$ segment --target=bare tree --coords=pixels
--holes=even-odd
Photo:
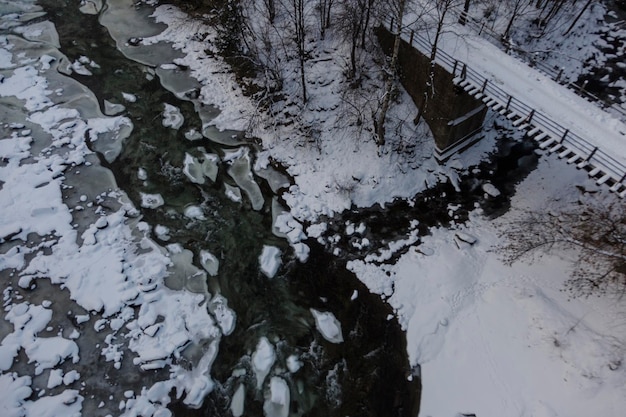
[[[464,0],[464,4],[463,11],[460,15],[459,20],[458,22],[463,25],[467,24],[466,23],[469,11],[471,0]]]
[[[305,0],[291,0],[291,11],[290,9],[294,32],[294,39],[296,46],[298,60],[300,72],[302,95],[303,104],[307,102],[307,94],[305,70],[306,54],[305,46],[306,38],[305,13]]]
[[[425,111],[428,104],[429,98],[433,96],[436,92],[434,91],[435,61],[439,47],[439,42],[444,31],[445,24],[447,15],[450,10],[457,5],[458,0],[435,0],[433,9],[424,13],[424,17],[434,17],[434,33],[429,27],[433,25],[433,23],[427,23],[425,30],[427,34],[433,33],[429,38],[431,47],[429,59],[428,76],[427,80],[423,89],[423,97],[418,109],[418,113],[414,121],[415,125],[419,123]]]
[[[339,8],[337,12],[337,28],[339,32],[350,45],[350,69],[348,75],[348,79],[354,79],[357,73],[357,54],[359,50],[359,43],[366,24],[366,10],[367,0],[349,0],[339,3]]]
[[[333,3],[333,0],[318,0],[318,4],[317,6],[319,15],[320,27],[320,33],[322,38],[326,37],[325,36],[325,31],[330,28],[331,22],[331,11]]]
[[[385,70],[385,81],[382,102],[377,115],[374,121],[375,125],[375,140],[378,145],[384,145],[385,141],[385,119],[390,105],[397,72],[397,65],[401,40],[401,35],[403,27],[403,21],[406,5],[406,0],[400,0],[392,4],[393,17],[391,31],[394,32],[393,22],[395,19],[396,24],[395,26],[396,30],[394,34],[394,44],[391,58],[388,66]]]
[[[574,296],[597,294],[616,294],[623,295],[626,291],[626,208],[619,202],[611,205],[590,204],[580,205],[570,210],[556,213],[549,211],[534,211],[525,213],[518,220],[506,225],[503,234],[507,239],[507,243],[500,248],[506,262],[511,263],[523,258],[531,258],[559,250],[575,250],[578,256],[574,263],[572,276],[568,283],[568,288]]]
[[[593,0],[587,0],[587,1],[583,7],[572,22],[570,26],[568,28],[563,34],[563,36],[566,36],[575,26],[579,20],[591,4]]]
[[[502,41],[508,44],[512,27],[515,20],[526,12],[528,8],[532,5],[532,1],[524,0],[514,0],[513,7],[510,12],[509,16],[509,20],[502,36]]]

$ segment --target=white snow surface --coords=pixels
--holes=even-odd
[[[568,183],[572,181],[584,181],[584,174],[563,168],[556,158],[548,158],[519,186],[511,212],[495,221],[486,220],[476,211],[467,225],[459,228],[462,233],[476,238],[476,243],[459,245],[455,230],[433,229],[432,235],[424,237],[421,245],[430,248],[428,257],[417,246],[401,257],[396,264],[381,267],[361,261],[352,261],[349,266],[371,290],[382,295],[396,311],[399,321],[407,333],[407,347],[412,365],[420,364],[423,387],[420,416],[453,416],[457,413],[474,413],[478,416],[560,416],[564,417],[596,415],[619,416],[626,405],[626,371],[621,367],[611,370],[625,359],[626,326],[622,325],[623,308],[617,298],[570,299],[563,291],[565,281],[569,278],[572,254],[546,255],[532,263],[518,262],[510,266],[504,264],[493,250],[500,241],[499,233],[523,208],[540,209],[547,204],[554,206],[576,200],[576,191]]]
[[[76,308],[71,316],[107,335],[101,351],[110,362],[119,363],[125,351],[143,369],[169,367],[172,376],[125,398],[116,411],[128,415],[166,415],[170,389],[186,393],[186,403],[196,407],[213,385],[209,374],[221,332],[228,330],[231,316],[223,303],[218,306],[222,321],[217,325],[207,310],[205,295],[167,289],[162,282],[172,264],[167,254],[133,225],[133,209],[121,193],[98,189],[98,198],[118,201],[119,209],[98,212],[79,236],[70,203],[62,198],[65,177],[78,166],[87,174],[85,135],[88,126],[100,133],[114,130],[120,119],[90,119],[55,102],[45,77],[57,77],[49,59],[35,61],[12,53],[10,38],[0,40],[0,68],[7,69],[0,97],[21,105],[23,121],[47,133],[46,140],[20,126],[0,139],[3,164],[0,168],[0,242],[14,243],[0,258],[0,271],[14,279],[16,288],[4,287],[4,318],[9,329],[0,344],[0,407],[6,416],[80,416],[83,402],[73,364],[81,361],[77,342],[71,338],[42,332],[54,318],[49,306],[16,298],[42,279],[66,290]],[[421,416],[441,417],[474,412],[478,417],[556,416],[561,417],[620,416],[626,408],[625,334],[623,303],[609,297],[570,300],[561,290],[569,274],[570,253],[547,255],[533,263],[503,264],[493,249],[501,240],[497,232],[522,210],[566,207],[581,195],[575,186],[587,183],[585,176],[555,157],[543,156],[537,169],[520,184],[510,212],[493,222],[474,212],[469,223],[454,230],[436,229],[417,246],[414,235],[390,247],[389,254],[403,246],[410,249],[393,264],[379,264],[388,254],[350,262],[350,267],[371,290],[388,300],[407,334],[407,349],[412,364],[420,364],[423,381]],[[427,148],[414,165],[389,149],[378,149],[373,143],[351,140],[354,130],[336,128],[336,121],[305,108],[303,118],[320,116],[321,148],[299,143],[298,131],[273,131],[262,125],[253,128],[272,157],[286,165],[296,184],[284,195],[296,220],[311,220],[349,208],[387,202],[397,197],[408,197],[438,181],[455,181],[459,173],[481,158],[493,145],[491,138],[442,167],[434,163]],[[159,6],[154,18],[169,25],[166,31],[144,42],[170,41],[186,55],[181,60],[202,83],[202,100],[223,110],[213,123],[220,128],[241,129],[248,127],[256,107],[244,96],[220,59],[203,55],[215,32],[199,23],[185,24],[186,16],[172,6]],[[467,35],[468,62],[521,90],[533,89],[527,97],[543,110],[554,111],[560,122],[606,139],[604,145],[622,159],[626,149],[614,134],[619,124],[525,69]],[[311,69],[312,103],[331,108],[336,99],[326,81],[340,78],[341,66],[321,60]],[[12,370],[13,359],[22,347],[38,373],[49,372],[43,383],[58,388],[67,379],[68,385],[58,394],[29,399],[35,390],[32,376]],[[260,388],[276,358],[272,344],[263,337],[251,357]],[[191,371],[176,365],[175,360],[187,344],[211,340],[209,347]],[[390,118],[403,121],[416,112],[407,95],[402,92]],[[289,401],[280,379],[270,378],[269,400],[277,405]],[[121,328],[128,328],[126,351],[113,341]],[[406,139],[429,134],[405,126]],[[459,243],[456,232],[475,237],[474,244]],[[96,217],[106,217],[106,228],[97,228]],[[199,219],[198,207],[189,207],[188,215]],[[312,237],[323,230],[322,226],[307,230]],[[458,48],[459,43],[443,40],[445,47]],[[232,413],[244,413],[239,400]],[[206,38],[194,41],[196,33],[207,33]],[[261,261],[270,272],[277,265]],[[132,103],[136,97],[126,93],[123,98]]]

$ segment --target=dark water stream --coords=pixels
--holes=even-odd
[[[510,138],[512,132],[501,126],[494,124],[491,128],[496,130],[499,137],[497,148],[490,157],[471,169],[471,174],[461,176],[457,189],[450,182],[440,183],[408,200],[401,199],[388,204],[384,208],[377,205],[370,208],[349,210],[332,219],[327,219],[328,228],[324,234],[326,238],[345,233],[346,224],[357,226],[363,223],[366,232],[351,235],[337,241],[330,239],[326,240],[327,249],[334,252],[337,248],[343,259],[360,259],[387,247],[389,243],[406,237],[413,229],[417,230],[419,236],[427,235],[431,227],[449,227],[455,224],[463,224],[468,218],[470,212],[480,208],[485,217],[494,218],[503,214],[510,208],[510,200],[515,192],[516,185],[520,182],[536,167],[540,156],[535,142],[529,139],[521,142]],[[491,184],[501,193],[497,196],[487,195],[481,186],[486,183]],[[411,247],[398,250],[390,259],[384,261],[391,263]],[[368,239],[368,245],[364,246],[359,245],[363,238]],[[418,220],[417,227],[411,223]]]
[[[127,59],[117,50],[107,31],[94,16],[79,14],[79,0],[43,0],[42,4],[59,32],[62,52],[72,61],[86,55],[100,66],[89,76],[72,76],[93,91],[103,105],[104,98],[127,106],[124,114],[132,120],[134,129],[118,159],[107,166],[112,170],[119,185],[139,208],[141,204],[140,192],[162,194],[166,204],[155,209],[140,209],[147,224],[168,226],[170,239],[161,244],[177,243],[194,252],[196,261],[202,248],[220,256],[219,276],[209,282],[209,289],[223,294],[237,315],[236,328],[232,334],[222,339],[218,356],[210,372],[217,385],[200,410],[189,410],[179,402],[174,402],[171,408],[175,415],[228,415],[230,398],[240,382],[247,382],[245,416],[263,416],[263,394],[254,389],[251,355],[260,337],[267,337],[276,349],[277,361],[272,374],[281,376],[289,383],[291,394],[291,415],[324,416],[408,416],[417,414],[420,391],[420,380],[407,381],[409,370],[404,335],[395,319],[387,319],[393,311],[376,296],[371,295],[355,276],[345,269],[345,260],[334,257],[315,242],[308,242],[312,254],[305,265],[290,259],[287,242],[271,234],[270,188],[263,180],[256,178],[265,196],[265,206],[255,212],[245,198],[243,204],[231,201],[223,191],[224,183],[234,184],[222,165],[216,182],[200,186],[190,182],[182,171],[185,152],[194,153],[200,145],[208,152],[222,156],[229,148],[204,140],[192,142],[182,137],[189,128],[200,129],[201,123],[191,103],[178,98],[161,86],[157,76],[149,80],[150,68]],[[345,341],[340,344],[328,343],[316,330],[310,308],[332,312],[341,323]],[[263,246],[269,244],[283,249],[284,263],[277,276],[270,280],[260,273],[258,257]],[[186,123],[178,131],[161,125],[163,102],[179,107]],[[201,206],[205,220],[191,220],[183,215],[183,209],[190,204]],[[295,354],[304,365],[297,373],[290,373],[284,369],[285,358]],[[130,93],[139,98],[136,102],[124,102],[121,92]],[[140,167],[146,170],[149,179],[147,184],[136,175]],[[355,289],[361,295],[355,300],[349,300]],[[245,373],[232,372],[236,369],[245,369]]]

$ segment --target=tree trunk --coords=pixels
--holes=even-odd
[[[304,11],[304,0],[293,0],[292,4],[294,9],[294,21],[295,37],[300,69],[301,83],[303,100],[303,104],[307,102],[307,95],[305,71],[305,34]]]
[[[588,0],[587,2],[576,17],[572,23],[566,31],[564,32],[563,36],[566,36],[575,26],[578,21],[582,16],[592,2],[592,0]]]
[[[366,36],[369,25],[370,24],[371,12],[373,6],[374,0],[367,0],[367,3],[365,7],[365,19],[362,27],[361,40],[361,48],[365,48],[366,40]]]
[[[385,144],[385,120],[391,101],[391,95],[395,77],[401,39],[402,24],[405,2],[403,1],[399,4],[398,27],[398,31],[395,36],[392,57],[386,77],[385,87],[385,91],[382,104],[376,122],[375,120],[376,136],[376,142],[379,146]]]
[[[418,113],[414,121],[415,125],[419,123],[426,109],[429,96],[428,92],[429,88],[433,88],[434,84],[435,68],[435,61],[438,48],[438,44],[443,27],[445,17],[450,6],[448,2],[447,4],[443,4],[443,8],[440,12],[440,15],[437,24],[435,38],[431,47],[431,51],[429,63],[429,76],[427,81],[424,86],[424,90],[423,99],[418,109]]]
[[[469,11],[470,3],[471,0],[465,0],[464,5],[463,11],[460,16],[459,18],[459,22],[461,25],[465,25],[467,20],[467,16]]]

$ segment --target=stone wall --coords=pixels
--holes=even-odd
[[[429,88],[427,102],[423,116],[433,133],[438,151],[442,154],[458,145],[470,141],[474,135],[480,132],[487,109],[484,104],[453,84],[453,76],[440,66],[436,64],[434,70],[434,86]],[[421,53],[403,40],[400,45],[399,60],[399,71],[402,84],[410,95],[418,108],[424,99],[424,91],[429,74],[429,57]],[[384,27],[377,27],[376,32],[380,45],[388,55],[393,51],[394,36]]]

